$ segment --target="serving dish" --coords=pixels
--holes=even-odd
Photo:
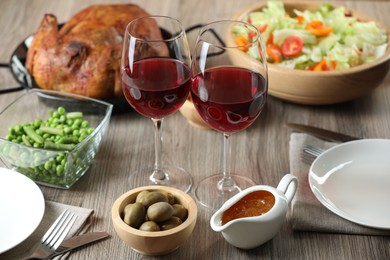
[[[118,236],[129,246],[134,250],[144,255],[149,255],[154,256],[167,254],[175,250],[189,238],[193,231],[196,224],[197,216],[197,206],[194,200],[186,193],[175,188],[164,186],[146,186],[135,188],[121,195],[114,203],[112,207],[111,215],[114,228]],[[163,191],[171,193],[179,204],[183,205],[188,211],[188,215],[185,221],[177,227],[168,230],[160,231],[144,231],[131,227],[124,222],[123,217],[123,212],[126,205],[130,203],[134,203],[138,194],[144,190],[149,191]]]
[[[4,67],[9,68],[11,73],[16,81],[20,86],[3,90],[5,91],[0,90],[0,94],[5,93],[27,89],[27,90],[36,88],[41,89],[36,83],[27,70],[25,66],[27,54],[29,48],[33,39],[34,35],[31,34],[18,44],[13,52],[10,57],[9,64],[0,64]],[[102,100],[104,101],[113,104],[113,113],[121,113],[129,111],[133,111],[127,102],[124,97],[122,98],[108,99]],[[186,29],[187,34],[188,33],[201,27],[203,24],[196,24]],[[162,28],[161,29],[162,34],[165,37],[169,37],[168,32]],[[59,30],[64,24],[62,23],[58,25]]]
[[[375,61],[340,71],[315,71],[295,70],[268,63],[269,81],[269,94],[280,99],[294,103],[312,105],[325,105],[339,103],[355,99],[367,95],[373,90],[381,84],[386,77],[390,68],[390,42],[389,31],[384,24],[362,12],[351,8],[346,8],[351,14],[361,20],[368,21],[374,21],[387,30],[387,40],[388,46],[384,55]],[[300,10],[317,10],[322,2],[285,2],[284,7],[289,14],[295,9]],[[241,20],[245,20],[249,13],[263,8],[268,4],[265,2],[260,2],[245,8],[234,15],[233,19]],[[243,52],[238,51],[230,57],[233,64],[244,65],[247,63],[256,63],[256,60]],[[225,38],[228,45],[234,40],[232,32],[228,31]]]
[[[18,245],[31,235],[36,229],[42,220],[45,209],[45,204],[43,195],[40,189],[32,180],[21,174],[12,170],[4,168],[0,168],[0,206],[1,210],[0,219],[0,228],[1,232],[0,241],[0,254]]]
[[[4,110],[0,112],[0,120],[2,123],[0,127],[0,158],[7,167],[15,170],[24,174],[39,184],[54,187],[68,189],[87,171],[93,160],[97,152],[104,134],[108,126],[112,111],[112,104],[78,95],[63,92],[33,89],[22,94],[8,105]],[[37,119],[46,119],[50,110],[55,110],[59,107],[63,107],[68,112],[82,112],[84,120],[88,121],[89,127],[94,130],[84,139],[75,146],[69,150],[58,150],[38,148],[24,144],[16,143],[6,139],[9,129],[22,124],[33,122]],[[61,173],[45,166],[46,162],[56,160],[58,163],[59,157],[63,166]]]
[[[340,144],[326,151],[315,160],[310,168],[309,177],[310,188],[316,197],[323,205],[336,214],[345,219],[365,226],[382,229],[390,229],[390,205],[387,200],[390,196],[390,166],[388,158],[390,151],[390,140],[384,139],[364,139]]]
[[[25,89],[27,90],[32,89],[41,89],[36,83],[27,70],[25,66],[26,59],[29,46],[30,46],[34,36],[32,33],[17,45],[14,51],[11,55],[8,66],[13,76],[16,81],[21,86],[10,89],[6,89],[4,93],[15,91],[19,91]],[[113,104],[113,113],[121,113],[131,111],[130,107],[124,98],[117,98],[113,99],[106,99],[102,101],[104,101]],[[60,24],[59,27],[60,29],[63,24]]]

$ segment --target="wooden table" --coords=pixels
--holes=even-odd
[[[390,76],[384,83],[371,94],[363,98],[342,104],[327,106],[308,106],[293,104],[270,97],[265,110],[253,126],[240,133],[233,135],[232,142],[233,147],[232,170],[250,177],[260,184],[276,185],[284,174],[289,172],[288,147],[291,130],[285,127],[285,122],[295,122],[313,125],[364,137],[390,138]],[[126,246],[115,233],[110,219],[111,207],[116,198],[131,188],[127,181],[130,172],[153,163],[154,151],[152,122],[129,109],[130,112],[113,115],[108,129],[94,163],[86,174],[69,190],[64,190],[42,187],[45,199],[93,209],[95,210],[95,222],[91,229],[97,231],[104,230],[113,235],[110,239],[76,251],[71,255],[71,259],[138,259],[143,257]],[[167,255],[164,259],[347,259],[390,259],[390,239],[386,237],[341,235],[309,232],[293,232],[288,222],[284,224],[279,234],[271,241],[253,250],[247,251],[237,249],[227,244],[219,233],[215,233],[208,225],[212,212],[199,205],[198,223],[190,239],[174,253]],[[221,169],[222,135],[213,131],[206,131],[190,126],[179,112],[165,119],[163,128],[164,144],[164,160],[178,165],[188,170],[192,175],[194,183],[211,173]],[[44,13],[54,13],[62,23],[79,10],[93,3],[130,2],[117,0],[69,0],[65,1],[39,0],[0,0],[0,62],[7,62],[14,49],[26,36],[35,31]],[[242,7],[257,1],[254,0],[229,1],[221,0],[213,1],[205,0],[189,1],[169,0],[147,1],[133,1],[153,14],[169,15],[180,19],[185,27],[218,19],[229,18]],[[390,28],[390,3],[383,1],[336,1],[338,3],[358,9],[382,21]],[[0,76],[0,86],[7,86],[15,83],[9,71],[2,69]],[[0,110],[20,93],[20,92],[0,96]]]

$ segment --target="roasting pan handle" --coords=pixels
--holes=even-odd
[[[191,26],[186,29],[186,34],[188,34],[192,31],[198,29],[199,29],[205,25],[206,24],[196,24]],[[221,45],[225,47],[226,45],[220,36],[212,29],[210,29],[211,32]],[[220,51],[213,53],[212,53],[207,56],[217,56],[225,52],[225,50],[220,50]]]
[[[18,91],[25,89],[27,87],[25,87],[21,85],[17,86],[11,87],[0,87],[0,95],[2,94]],[[0,63],[0,68],[4,68],[8,69],[10,68],[10,64],[2,63]],[[19,80],[18,82],[20,83]]]

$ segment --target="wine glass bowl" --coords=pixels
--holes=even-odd
[[[152,119],[155,129],[155,162],[153,167],[131,174],[132,183],[140,186],[151,185],[162,185],[171,186],[186,191],[190,190],[192,183],[192,177],[184,170],[174,166],[164,166],[161,156],[162,148],[161,128],[163,119],[177,111],[187,99],[191,83],[191,57],[185,32],[180,22],[173,18],[165,16],[148,16],[133,20],[127,25],[123,45],[121,68],[122,89],[127,102],[140,114]]]
[[[218,209],[226,200],[242,190],[255,184],[252,180],[244,176],[230,173],[230,149],[229,136],[234,133],[246,129],[257,119],[264,107],[267,99],[268,81],[267,65],[264,54],[264,48],[260,38],[260,33],[255,27],[245,22],[228,20],[214,22],[206,25],[200,30],[195,46],[192,67],[193,78],[191,88],[191,99],[200,116],[208,126],[224,135],[224,154],[222,174],[212,175],[202,180],[195,189],[195,196],[200,203],[212,209]],[[257,62],[238,65],[232,65],[230,58],[231,53],[243,48],[249,49],[259,57]],[[219,41],[215,36],[223,35],[232,29],[248,36],[247,41],[239,41],[227,44]]]

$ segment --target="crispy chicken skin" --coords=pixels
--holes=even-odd
[[[130,21],[136,18],[149,15],[146,11],[133,4],[121,5],[95,5],[82,10],[75,15],[59,29],[57,19],[53,14],[46,14],[36,32],[27,54],[26,67],[38,86],[43,89],[49,89],[63,91],[100,99],[108,99],[122,97],[120,74],[120,63],[123,38],[126,26]],[[141,29],[146,31],[141,33],[145,38],[152,37],[161,37],[161,33],[157,24],[151,23]],[[150,49],[151,52],[162,51]]]

